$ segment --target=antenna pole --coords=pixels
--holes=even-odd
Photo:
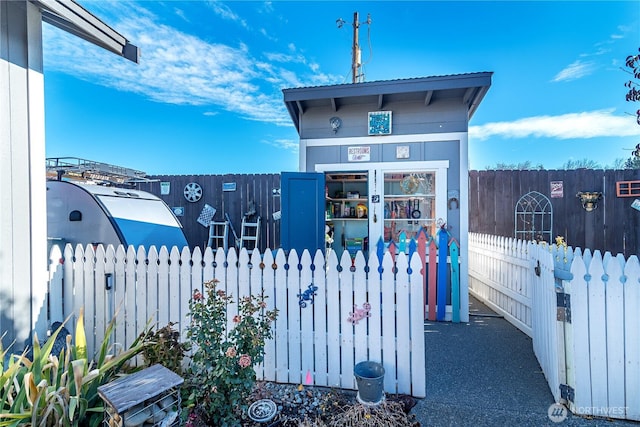
[[[359,16],[357,10],[355,13],[354,11],[353,32],[352,61],[352,83],[358,83],[360,63],[359,58],[359,43],[358,39],[359,29]]]

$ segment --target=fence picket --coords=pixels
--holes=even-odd
[[[95,274],[95,252],[92,245],[87,245],[84,255],[83,298],[82,303],[84,307],[84,326],[87,344],[87,354],[93,356],[95,353],[95,336],[94,332],[96,305],[94,304],[95,298],[96,277]]]
[[[413,273],[410,276],[410,313],[409,317],[410,327],[410,346],[411,368],[411,391],[407,393],[417,397],[426,397],[426,362],[424,340],[424,317],[420,318],[419,314],[424,312],[424,297],[423,276],[427,272],[421,273],[420,271],[424,265],[420,256],[414,255],[410,261],[410,266]]]
[[[410,348],[410,313],[408,308],[410,307],[409,292],[409,281],[407,256],[403,253],[400,253],[397,259],[396,267],[397,271],[396,276],[396,299],[395,303],[396,319],[397,324],[396,331],[397,354],[396,365],[411,367],[410,352],[399,350]],[[407,394],[411,392],[411,386],[410,369],[397,370],[397,392]]]
[[[353,304],[351,313],[356,316],[356,310],[364,310],[365,303],[368,303],[367,296],[367,289],[366,274],[365,270],[366,262],[362,252],[357,252],[354,264],[355,270],[353,274]],[[368,332],[368,316],[358,320],[354,319],[354,341],[355,357],[354,362],[357,363],[368,360],[367,350],[368,346],[367,340]],[[345,323],[348,320],[344,319]]]
[[[629,258],[625,267],[624,272],[626,279],[624,287],[625,337],[624,335],[625,347],[625,396],[626,418],[633,420],[640,421],[640,381],[638,380],[640,377],[640,328],[629,326],[638,324],[638,313],[640,313],[640,262],[635,255]]]
[[[324,269],[325,265],[325,260],[321,250],[317,250],[314,258],[313,281],[318,288],[316,299],[313,309],[314,313],[313,315],[314,347],[315,367],[313,375],[313,384],[321,386],[328,386],[327,365],[327,317],[326,313],[327,307],[327,283]]]
[[[432,321],[436,321],[436,297],[437,293],[436,286],[437,286],[436,279],[436,270],[437,266],[436,257],[437,247],[434,239],[430,238],[428,245],[428,316],[428,320]]]
[[[253,270],[262,277],[262,285],[267,306],[265,310],[273,310],[277,307],[276,303],[275,272],[272,267],[274,264],[273,254],[271,250],[266,250],[261,261],[259,259],[254,262]],[[276,362],[277,358],[276,343],[277,326],[278,322],[277,320],[274,325],[275,330],[272,330],[272,338],[265,341],[264,375],[263,379],[267,381],[276,381]],[[258,258],[261,256],[258,251],[253,251],[253,256]],[[283,312],[279,312],[276,319],[280,319],[283,315]]]
[[[328,385],[331,387],[340,387],[340,372],[341,368],[340,355],[340,293],[339,285],[340,281],[340,275],[338,271],[338,260],[335,251],[330,251],[328,255],[326,268],[327,274],[327,341]]]
[[[569,362],[573,376],[574,383],[568,384],[573,387],[575,395],[574,400],[570,404],[570,409],[575,413],[578,408],[583,408],[582,413],[586,415],[592,414],[591,381],[591,360],[589,356],[589,286],[584,280],[587,270],[585,263],[581,255],[573,258],[571,266],[571,274],[580,280],[565,282],[565,293],[571,294],[572,310],[572,322],[566,326],[571,329],[572,345],[572,353],[573,357]]]
[[[283,250],[279,249],[276,253],[275,260],[271,266],[265,268],[271,268],[274,273],[276,289],[275,305],[279,312],[278,316],[275,323],[276,345],[276,381],[285,383],[289,382],[288,369],[288,347],[289,343],[288,336],[288,320],[289,315],[287,293],[287,273],[283,266],[287,263]]]
[[[94,351],[99,351],[100,345],[105,340],[105,332],[108,321],[105,324],[105,318],[107,315],[107,307],[108,299],[113,297],[111,292],[106,289],[106,280],[107,266],[105,262],[106,255],[104,247],[101,243],[97,248],[95,254],[94,272],[95,276],[94,296],[95,300],[94,305],[95,309],[93,323],[93,345]]]
[[[296,384],[302,384],[301,363],[301,332],[300,328],[301,324],[301,307],[299,295],[306,289],[306,285],[302,288],[298,267],[299,261],[297,252],[293,249],[289,254],[287,264],[287,310],[288,344],[288,382]]]
[[[396,389],[396,362],[395,358],[397,353],[396,344],[396,326],[395,322],[396,318],[394,298],[395,300],[394,271],[394,264],[391,253],[388,252],[384,254],[382,265],[383,269],[382,274],[382,301],[381,306],[382,328],[382,346],[383,356],[382,361],[385,371],[384,385],[385,391],[395,393]]]
[[[605,284],[602,278],[604,274],[604,270],[602,262],[602,258],[599,251],[595,251],[590,263],[588,272],[591,277],[589,281],[589,338],[591,343],[600,343],[600,345],[592,345],[589,352],[591,363],[592,402],[594,415],[603,415],[599,413],[600,409],[608,407],[607,384],[607,352],[606,345],[602,345],[607,342],[606,331],[606,327]]]
[[[143,320],[146,322],[151,322],[151,326],[155,325],[156,330],[167,325],[169,321],[169,284],[178,276],[173,271],[177,262],[171,255],[165,245],[161,246],[157,254],[157,260],[155,257],[156,248],[152,245],[146,255],[144,249],[140,247],[137,254],[137,260],[140,274],[138,276],[139,281],[138,286],[142,285],[145,289],[147,302]],[[137,327],[142,328],[144,324],[139,324]],[[139,294],[143,302],[144,295]]]
[[[354,378],[353,374],[354,364],[354,325],[346,320],[354,305],[353,294],[353,274],[350,272],[352,263],[350,255],[346,250],[342,254],[340,262],[341,272],[341,277],[338,301],[340,308],[339,314],[340,336],[341,365],[340,372],[340,385],[344,388],[354,388]],[[329,300],[329,305],[333,302]]]
[[[312,301],[307,302],[307,306],[301,309],[301,318],[300,325],[301,331],[300,335],[301,343],[301,383],[306,384],[309,378],[312,384],[313,373],[315,372],[314,361],[314,336],[313,323],[314,311],[316,307],[316,298],[318,294],[325,291],[319,287],[314,283],[311,268],[312,263],[310,254],[308,250],[304,250],[300,260],[300,280],[302,292],[310,289],[319,288],[314,292],[312,292],[313,297]]]
[[[179,322],[179,316],[180,304],[179,300],[181,271],[181,253],[175,245],[170,251],[170,274],[166,289],[166,295],[168,299],[166,309],[161,305],[159,305],[158,310],[159,313],[166,312],[167,315],[165,323],[161,323],[158,327],[163,327],[172,322]]]
[[[618,260],[614,258],[610,258],[607,263],[606,276],[608,276],[605,286],[606,298],[605,302],[606,306],[606,319],[605,324],[606,328],[607,376],[607,389],[608,399],[606,408],[625,408],[625,395],[624,387],[621,387],[625,380],[624,369],[625,365],[624,360],[625,349],[624,348],[624,304],[623,285],[621,281],[622,273]],[[608,412],[602,415],[608,416]]]
[[[382,312],[381,308],[382,298],[382,291],[381,287],[382,283],[378,270],[380,266],[378,258],[376,254],[370,254],[369,259],[368,288],[367,300],[371,306],[370,313],[371,317],[368,319],[369,335],[368,347],[369,353],[369,360],[382,363]]]

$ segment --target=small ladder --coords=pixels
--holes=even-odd
[[[226,254],[228,247],[228,236],[229,222],[225,221],[219,222],[211,221],[209,225],[209,235],[207,247],[212,247],[214,254],[221,246]]]
[[[254,222],[250,222],[245,215],[242,220],[241,230],[240,245],[240,249],[245,247],[250,255],[254,249],[258,248],[259,240],[261,217],[258,216]]]

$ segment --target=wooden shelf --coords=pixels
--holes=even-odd
[[[368,198],[366,196],[363,198],[337,198],[327,197],[326,199],[327,201],[342,202],[367,202]]]

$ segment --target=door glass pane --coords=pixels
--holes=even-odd
[[[408,244],[410,239],[415,238],[418,232],[423,228],[429,237],[435,234],[436,221],[435,214],[435,172],[390,172],[384,174],[384,228],[383,239],[387,244],[392,240],[399,244],[399,237],[403,231],[406,235],[406,243]]]

